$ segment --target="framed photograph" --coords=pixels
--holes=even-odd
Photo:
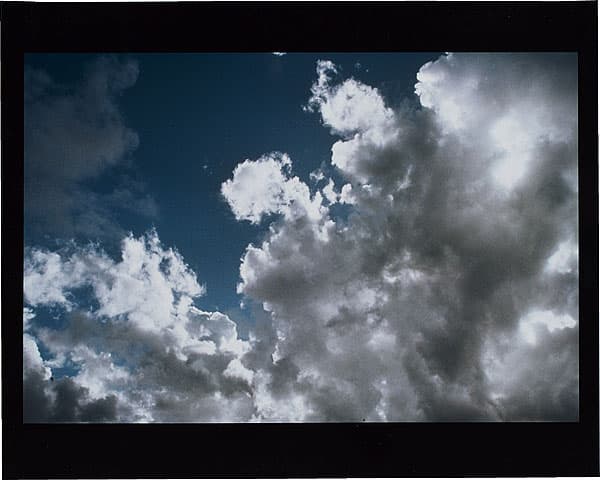
[[[592,2],[180,3],[65,4],[2,3],[2,281],[2,343],[4,470],[8,478],[465,476],[514,475],[590,475],[598,472],[598,269],[597,4]]]

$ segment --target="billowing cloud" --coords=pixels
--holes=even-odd
[[[143,185],[124,178],[112,193],[97,193],[89,189],[84,183],[97,178],[118,165],[126,165],[139,142],[137,133],[127,126],[118,106],[119,95],[135,84],[138,76],[138,64],[132,60],[120,61],[116,57],[104,56],[89,64],[80,83],[71,86],[58,83],[42,70],[26,67],[25,72],[24,123],[25,210],[31,228],[39,228],[44,232],[69,237],[77,233],[99,238],[124,233],[112,217],[110,209],[115,207],[129,209],[143,215],[152,216],[156,214],[156,206],[151,197],[144,193]]]
[[[43,418],[48,421],[189,421],[225,421],[250,418],[253,411],[249,385],[253,373],[240,361],[249,348],[248,343],[238,337],[236,324],[222,313],[202,311],[193,305],[194,299],[204,293],[204,289],[176,251],[163,248],[156,234],[150,233],[142,238],[127,237],[122,241],[121,260],[114,260],[96,246],[80,247],[72,245],[59,252],[31,249],[26,252],[25,291],[27,330],[24,337],[25,419]],[[67,318],[66,327],[59,329],[50,328],[46,322],[37,322],[32,312],[42,307],[62,309]],[[54,368],[70,369],[73,373],[52,382],[50,378]],[[42,362],[37,344],[43,345],[51,357]],[[58,388],[68,400],[68,410],[64,398],[58,396]],[[110,415],[101,413],[110,406]]]
[[[577,301],[577,69],[574,55],[449,54],[421,68],[416,89],[422,108],[392,110],[377,90],[354,79],[332,82],[339,71],[330,61],[319,61],[308,109],[320,113],[324,125],[341,138],[333,144],[331,162],[346,181],[338,192],[328,180],[321,197],[353,205],[349,219],[336,218],[323,203],[317,215],[273,220],[267,237],[260,246],[249,245],[241,264],[239,292],[262,304],[271,317],[273,331],[263,340],[272,359],[263,366],[261,391],[264,419],[293,403],[296,418],[315,421],[406,420],[569,420],[578,418]],[[261,188],[256,184],[240,182],[239,189]]]
[[[420,68],[415,91],[421,106],[391,108],[379,90],[352,78],[343,79],[333,62],[320,61],[306,110],[316,113],[335,137],[330,164],[311,175],[311,187],[294,174],[292,159],[279,151],[241,162],[220,189],[237,220],[269,225],[260,242],[248,245],[241,260],[238,291],[253,310],[255,323],[247,340],[239,337],[235,323],[223,313],[202,311],[193,303],[205,290],[177,252],[163,247],[155,233],[123,239],[120,260],[112,258],[96,245],[80,247],[74,244],[54,252],[32,248],[25,253],[24,366],[28,418],[145,421],[566,421],[578,419],[577,96],[577,60],[572,54],[448,54]],[[43,327],[39,317],[60,308],[68,321],[64,328]],[[56,368],[71,369],[72,373],[52,382],[49,377]],[[335,180],[326,174],[335,168]]]
[[[331,128],[333,132],[348,135],[360,132],[361,133],[384,126],[393,118],[393,112],[385,106],[384,102],[377,89],[368,86],[351,78],[338,85],[331,85],[332,78],[337,72],[335,65],[329,61],[319,61],[317,65],[318,78],[311,88],[312,95],[308,104],[308,110],[318,110],[321,114],[323,123]]]
[[[68,377],[55,381],[51,374],[51,370],[42,359],[35,338],[25,332],[23,336],[23,393],[24,397],[23,412],[23,421],[28,422],[91,422],[112,421],[116,420],[116,397],[111,394],[94,399],[89,396],[88,389],[78,384]]]
[[[238,220],[247,220],[255,224],[260,223],[263,217],[275,213],[284,214],[288,219],[304,217],[317,218],[320,214],[321,196],[318,192],[315,198],[311,198],[309,188],[297,177],[291,177],[291,161],[288,155],[276,152],[264,156],[255,161],[247,160],[237,166],[233,173],[233,178],[223,183],[221,191]]]

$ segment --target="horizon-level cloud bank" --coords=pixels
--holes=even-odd
[[[569,421],[578,420],[577,58],[570,54],[448,54],[420,67],[415,90],[419,105],[384,98],[379,90],[352,78],[345,78],[331,61],[320,60],[305,109],[318,117],[334,138],[330,161],[304,180],[294,174],[294,159],[284,152],[271,152],[239,163],[220,189],[236,220],[269,226],[261,240],[248,245],[240,261],[238,293],[254,310],[255,323],[247,339],[239,336],[235,322],[222,312],[201,310],[194,304],[206,289],[176,249],[163,246],[156,231],[123,237],[119,259],[109,255],[100,245],[71,243],[54,251],[30,246],[25,251],[23,335],[24,421],[194,422],[449,421]],[[65,320],[61,325],[36,324],[36,316],[58,311]],[[126,150],[137,141],[120,133],[113,149]],[[136,79],[125,75],[120,84],[123,89]],[[119,118],[112,115],[113,128],[123,130]],[[55,379],[53,372],[67,368],[70,373]],[[66,180],[53,186],[65,191]],[[88,175],[83,169],[69,175]]]

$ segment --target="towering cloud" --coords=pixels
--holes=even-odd
[[[235,323],[222,313],[198,310],[193,300],[205,291],[177,252],[163,247],[155,234],[123,240],[121,260],[116,261],[96,247],[67,247],[58,253],[33,248],[26,252],[25,278],[24,343],[27,416],[42,419],[164,421],[417,421],[576,420],[578,416],[577,109],[577,61],[571,54],[447,54],[419,69],[415,90],[421,106],[391,108],[378,90],[353,78],[343,79],[334,63],[320,60],[306,109],[316,114],[336,138],[331,148],[331,167],[337,170],[336,183],[321,172],[310,186],[293,173],[292,158],[276,151],[239,164],[220,190],[238,221],[268,222],[268,230],[259,243],[248,245],[241,260],[238,293],[262,307],[248,341],[239,338]],[[36,318],[54,309],[65,311],[69,322],[62,329],[39,327]],[[73,373],[54,382],[49,380],[54,368],[71,368]],[[41,348],[52,356],[43,361]]]
[[[338,70],[331,62],[319,61],[308,109],[320,113],[324,125],[341,138],[333,144],[331,162],[347,181],[340,193],[353,210],[347,220],[336,218],[322,205],[319,216],[290,219],[284,216],[270,225],[270,234],[260,246],[249,246],[242,262],[240,292],[262,303],[271,316],[275,334],[269,337],[273,362],[268,365],[270,396],[281,401],[282,409],[292,399],[303,398],[303,420],[570,420],[578,417],[577,311],[577,263],[559,266],[577,244],[577,93],[576,60],[573,55],[484,55],[450,54],[420,68],[416,90],[423,108],[391,110],[377,90],[353,79],[331,83]],[[337,198],[324,189],[326,199]]]

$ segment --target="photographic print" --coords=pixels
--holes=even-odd
[[[27,423],[468,422],[575,422],[579,421],[578,55],[570,52],[281,53],[27,53],[24,58],[23,422]]]

